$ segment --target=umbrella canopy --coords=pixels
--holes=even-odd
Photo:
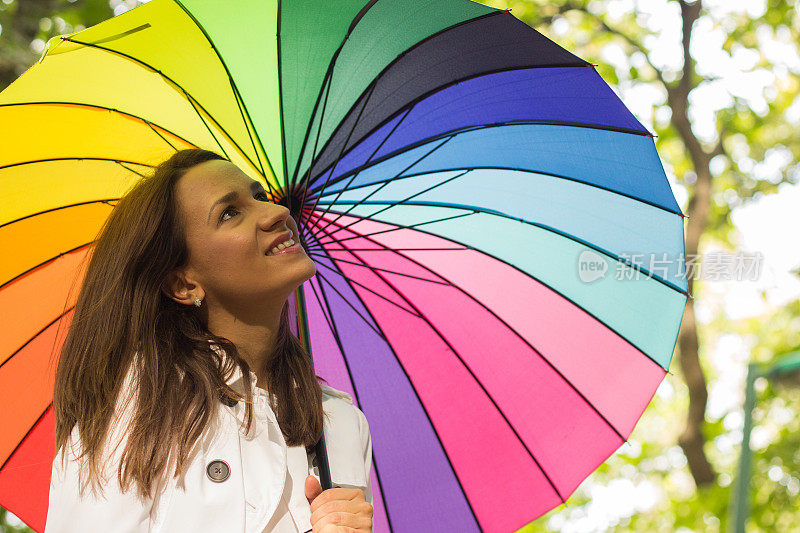
[[[308,334],[317,374],[351,394],[368,419],[373,441],[374,531],[515,531],[565,501],[588,475],[626,441],[668,369],[687,297],[683,260],[683,216],[669,186],[651,136],[589,64],[555,44],[507,12],[465,0],[305,0],[214,2],[199,0],[155,0],[80,32],[51,39],[41,59],[0,95],[0,250],[0,396],[4,425],[0,438],[0,502],[37,530],[44,528],[55,425],[50,407],[57,353],[69,323],[84,259],[116,199],[151,168],[181,148],[202,147],[225,155],[293,211],[318,274],[303,285],[299,321]]]

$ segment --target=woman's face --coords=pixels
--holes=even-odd
[[[293,291],[316,272],[316,266],[299,244],[298,229],[295,221],[286,207],[270,202],[260,182],[254,181],[231,162],[220,160],[210,160],[192,167],[176,182],[176,195],[181,217],[185,223],[189,258],[184,270],[192,296],[200,296],[209,306],[220,305],[231,310],[244,311],[263,307],[265,302],[272,302],[281,306]],[[289,232],[297,245],[295,253],[272,254],[274,240],[286,241]]]

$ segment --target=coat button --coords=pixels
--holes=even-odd
[[[209,478],[210,479],[215,482],[222,482],[228,479],[230,475],[230,467],[224,460],[214,460],[207,465],[206,471]]]

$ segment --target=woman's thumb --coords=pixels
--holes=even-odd
[[[305,495],[310,505],[316,497],[322,492],[322,488],[320,483],[314,475],[309,475],[305,481]]]

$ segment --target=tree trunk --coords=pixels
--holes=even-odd
[[[697,486],[702,486],[714,482],[715,474],[704,452],[705,437],[703,431],[708,394],[704,374],[699,361],[699,348],[693,300],[688,299],[678,339],[679,361],[684,380],[687,386],[689,395],[689,403],[685,428],[677,440],[687,459],[688,466]],[[711,177],[707,165],[704,169],[698,168],[698,177],[694,189],[694,194],[687,211],[688,219],[686,231],[686,253],[688,258],[697,255],[699,240],[705,229],[711,193]],[[691,277],[687,280],[687,287],[692,295],[693,281]]]
[[[690,54],[690,45],[693,23],[700,16],[701,0],[689,4],[684,0],[680,0],[683,25],[683,53],[684,61],[682,77],[676,85],[667,85],[668,99],[672,112],[671,120],[689,153],[697,176],[687,211],[688,218],[686,230],[685,250],[687,258],[697,257],[699,242],[706,229],[712,190],[712,179],[709,167],[711,156],[703,150],[699,141],[692,131],[688,115],[688,96],[695,84],[695,64]],[[716,475],[704,452],[705,436],[703,430],[708,395],[705,377],[699,361],[699,347],[693,301],[690,297],[687,303],[678,340],[679,360],[683,376],[689,392],[689,402],[686,425],[678,440],[687,460],[690,471],[698,487],[713,483]],[[687,284],[689,294],[693,294],[693,273],[689,270]]]

